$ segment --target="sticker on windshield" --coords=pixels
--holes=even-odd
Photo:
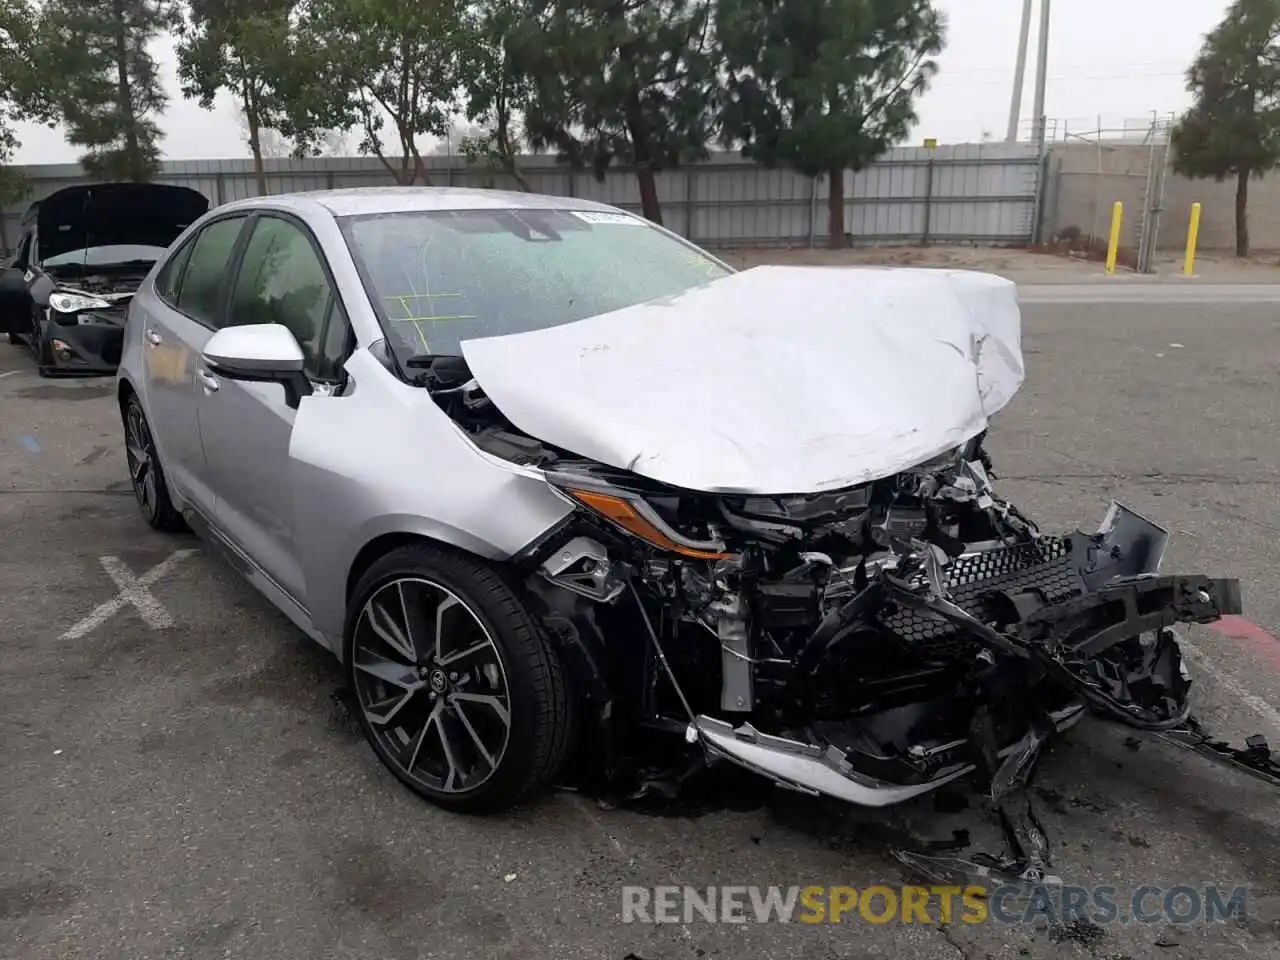
[[[632,226],[639,226],[644,225],[644,220],[625,214],[601,212],[573,211],[574,216],[585,222],[595,224],[612,224]]]

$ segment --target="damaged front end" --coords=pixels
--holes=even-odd
[[[518,560],[529,572],[530,601],[567,653],[597,714],[600,754],[614,774],[653,754],[654,731],[685,749],[683,762],[660,777],[640,773],[641,788],[669,792],[708,760],[728,760],[789,789],[873,808],[897,804],[963,778],[980,778],[1004,821],[1015,855],[985,866],[1034,880],[1045,875],[1048,849],[1021,792],[1045,743],[1089,711],[1280,783],[1264,742],[1237,751],[1213,740],[1191,717],[1189,682],[1174,626],[1209,622],[1242,611],[1238,581],[1160,571],[1169,535],[1156,524],[1115,502],[1096,533],[1047,534],[994,492],[982,435],[927,463],[881,480],[827,493],[791,496],[712,494],[679,489],[533,441],[500,418],[472,381],[437,395],[481,450],[539,471],[577,509]],[[948,871],[913,854],[912,866],[940,878]]]

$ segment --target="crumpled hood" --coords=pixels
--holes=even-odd
[[[760,266],[667,298],[538,331],[464,341],[461,348],[471,372],[496,406],[513,424],[530,435],[588,458],[686,489],[728,493],[803,494],[838,489],[895,474],[955,448],[987,427],[989,418],[1008,403],[1022,383],[1021,322],[1015,283],[987,273],[925,269]]]

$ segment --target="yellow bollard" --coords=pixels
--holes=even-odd
[[[1115,273],[1118,254],[1123,216],[1123,203],[1119,201],[1114,203],[1105,270],[1106,274],[1111,275]]]
[[[1197,202],[1192,205],[1190,222],[1188,232],[1184,270],[1184,275],[1189,277],[1194,275],[1194,270],[1201,216],[1201,203]]]

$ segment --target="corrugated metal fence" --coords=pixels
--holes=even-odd
[[[982,144],[896,149],[863,172],[845,174],[845,228],[855,244],[967,243],[996,245],[1030,243],[1037,218],[1042,162],[1030,144]],[[771,170],[723,152],[702,163],[657,175],[657,185],[665,225],[695,242],[711,248],[826,246],[828,218],[826,181],[781,169]],[[375,157],[267,160],[269,193],[385,185],[395,181]],[[610,169],[602,183],[588,173],[571,171],[548,156],[521,157],[520,170],[534,192],[594,199],[639,212],[640,206],[636,177],[627,168]],[[215,205],[258,194],[250,160],[166,161],[161,181],[200,189]],[[31,201],[85,179],[77,164],[20,167],[33,185],[28,201],[5,210],[0,244],[9,249],[18,243],[20,217]],[[459,157],[426,157],[432,185],[512,187],[508,177],[468,165]]]

